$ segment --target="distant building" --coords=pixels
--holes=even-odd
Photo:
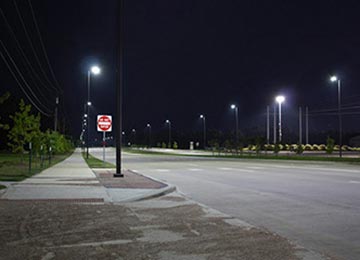
[[[360,136],[357,136],[350,138],[349,143],[351,147],[360,147]]]

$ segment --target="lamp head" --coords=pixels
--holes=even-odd
[[[276,98],[276,102],[281,103],[285,101],[285,97],[283,96],[277,96]]]
[[[334,82],[338,80],[336,76],[331,76],[330,79],[331,82]]]
[[[91,68],[91,72],[95,75],[96,75],[100,74],[101,70],[98,66],[92,66]]]
[[[204,117],[204,115],[201,114],[200,117],[202,120]]]
[[[234,105],[233,103],[230,107],[232,108],[230,109],[235,109],[236,107],[235,103]]]

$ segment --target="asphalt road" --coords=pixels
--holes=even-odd
[[[123,153],[124,167],[168,182],[177,186],[179,190],[187,196],[199,202],[230,215],[277,233],[311,250],[341,259],[354,260],[360,259],[360,169],[359,165],[354,165],[337,163],[301,162],[258,160],[234,160],[173,156],[143,155]],[[115,163],[115,150],[108,148],[106,156],[109,162]],[[94,148],[91,152],[96,156],[102,159],[102,150]]]

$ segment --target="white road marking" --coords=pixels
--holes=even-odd
[[[186,170],[190,171],[203,171],[203,169],[195,168],[190,168]]]
[[[220,170],[228,171],[235,170],[233,168],[232,168],[221,167],[216,169]]]
[[[167,169],[155,169],[155,171],[160,172],[168,172],[171,170]]]
[[[358,170],[345,169],[337,168],[333,168],[313,167],[309,167],[289,166],[273,165],[272,167],[278,168],[291,169],[311,170],[325,171],[340,172],[358,173],[360,173],[360,171]],[[248,168],[250,168],[249,166]]]
[[[360,184],[360,181],[349,181],[349,183],[358,184]]]
[[[247,169],[235,168],[231,168],[221,167],[216,169],[219,169],[217,170],[229,171],[233,171],[248,172],[254,172],[254,170]]]
[[[254,172],[254,170],[248,169],[244,169],[238,168],[233,170],[236,170],[234,171],[245,172]]]
[[[250,166],[246,168],[251,169],[256,169],[254,170],[258,169],[262,169],[261,170],[266,168],[262,167],[254,167],[256,166],[252,167],[254,166]]]
[[[197,166],[199,165],[195,164],[188,164],[188,166],[198,167]]]

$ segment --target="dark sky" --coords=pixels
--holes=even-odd
[[[273,105],[275,95],[282,94],[287,97],[283,107],[284,127],[295,130],[297,126],[297,111],[299,106],[309,106],[310,110],[337,108],[337,88],[329,82],[329,76],[335,72],[342,80],[343,102],[345,106],[360,106],[360,90],[358,84],[360,80],[360,4],[356,1],[258,1],[206,0],[141,0],[135,1],[125,0],[124,19],[124,79],[124,126],[126,131],[132,128],[142,129],[150,121],[155,132],[163,128],[165,119],[170,119],[174,128],[180,130],[196,130],[199,126],[199,114],[205,114],[209,128],[228,129],[233,127],[233,115],[228,106],[235,102],[239,107],[240,129],[255,127],[265,128],[266,105]],[[89,67],[95,63],[102,67],[102,74],[92,78],[91,93],[95,114],[114,114],[115,93],[116,35],[116,1],[83,0],[71,1],[31,0],[52,67],[64,92],[62,101],[72,134],[78,136],[81,129],[81,117],[86,96],[86,74]],[[31,61],[35,63],[12,1],[2,0],[0,5]],[[41,54],[35,29],[32,23],[28,1],[18,1],[18,5],[29,30],[37,51]],[[313,130],[331,129],[337,126],[336,116],[323,116],[311,117],[311,126]],[[22,93],[4,65],[1,61],[1,93],[4,86],[16,93]],[[2,27],[1,38],[19,64],[23,61],[14,46],[14,42],[1,19]],[[359,114],[344,116],[345,128],[360,131]],[[47,100],[53,100],[55,95],[47,90]]]

